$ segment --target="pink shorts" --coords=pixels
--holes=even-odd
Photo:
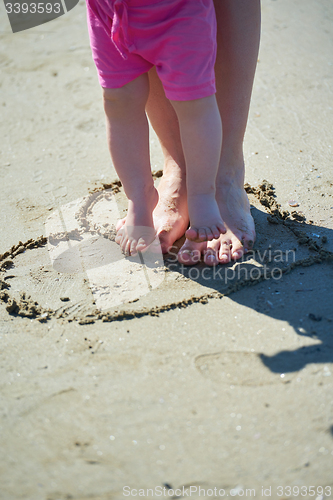
[[[214,68],[216,53],[216,20],[213,0],[87,0],[89,34],[94,61],[96,65],[101,86],[107,88],[120,88],[155,66],[168,99],[183,101],[197,99],[212,95],[216,92]]]

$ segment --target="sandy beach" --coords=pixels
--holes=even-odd
[[[201,263],[189,269],[176,263],[176,254],[147,253],[143,258],[124,258],[114,240],[114,222],[126,213],[126,200],[107,150],[101,94],[89,44],[83,0],[72,11],[51,22],[13,35],[4,7],[0,4],[0,112],[0,200],[1,222],[0,257],[0,409],[0,500],[117,500],[127,497],[164,498],[252,497],[333,499],[333,63],[333,4],[328,0],[262,0],[262,39],[245,142],[246,186],[258,232],[255,248],[243,261],[210,269]],[[151,129],[150,139],[152,172],[158,185],[163,162],[157,137]]]

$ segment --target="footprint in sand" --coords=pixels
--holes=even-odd
[[[234,385],[249,386],[256,386],[271,385],[281,383],[289,383],[295,375],[289,373],[283,374],[273,373],[263,365],[258,353],[239,351],[228,351],[209,354],[203,354],[196,357],[195,362],[196,367],[203,377],[210,379],[215,382]]]

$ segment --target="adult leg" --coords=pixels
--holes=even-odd
[[[145,107],[149,92],[148,74],[143,74],[123,87],[114,89],[103,89],[104,105],[106,117],[108,143],[113,163],[123,185],[125,193],[129,201],[128,206],[128,212],[125,223],[122,227],[118,229],[116,240],[127,254],[133,253],[144,250],[154,239],[154,233],[152,213],[158,201],[158,194],[154,187],[149,160],[149,132],[148,123],[145,112]]]
[[[150,88],[149,97],[146,106],[146,110],[150,121],[157,135],[160,142],[164,158],[163,175],[158,186],[159,200],[153,214],[155,229],[160,240],[161,246],[163,253],[168,252],[176,240],[183,236],[188,225],[189,220],[187,203],[186,184],[186,175],[185,160],[182,147],[178,119],[176,113],[170,102],[165,96],[164,90],[155,67],[148,72]]]
[[[243,142],[247,121],[254,76],[258,54],[260,34],[260,0],[215,0],[218,32],[217,38],[218,44],[217,58],[215,67],[217,90],[216,96],[223,124],[223,137],[221,159],[217,176],[216,197],[224,223],[227,228],[227,233],[221,236],[219,240],[210,242],[206,245],[186,241],[179,254],[179,260],[185,264],[197,263],[198,259],[198,253],[205,252],[205,260],[207,264],[213,265],[219,262],[227,262],[231,260],[240,258],[246,250],[251,248],[255,239],[254,223],[250,211],[249,203],[244,188],[244,171]]]

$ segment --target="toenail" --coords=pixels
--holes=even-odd
[[[180,252],[179,251],[179,255],[182,259],[183,258],[184,261],[189,260],[190,260],[191,252],[188,250],[184,250]]]

